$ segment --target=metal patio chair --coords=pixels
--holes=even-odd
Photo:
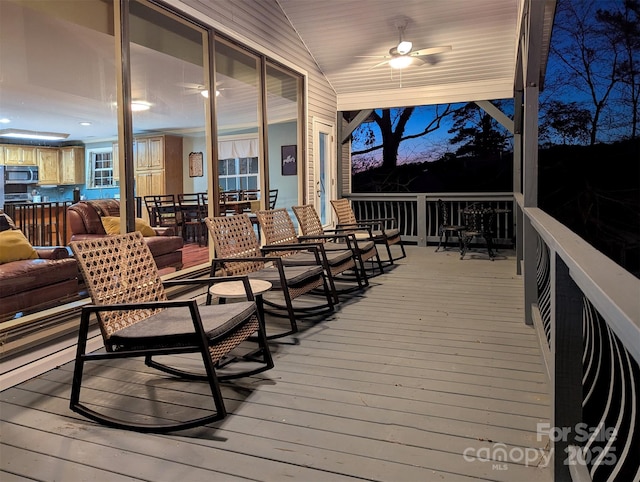
[[[265,311],[275,316],[288,317],[290,324],[290,330],[269,336],[270,340],[298,332],[297,317],[302,318],[321,315],[334,311],[333,298],[316,247],[299,247],[300,250],[311,250],[315,252],[316,262],[315,266],[284,266],[281,258],[267,256],[271,253],[277,252],[279,248],[260,247],[257,236],[247,214],[232,215],[204,219],[214,244],[216,258],[212,260],[211,273],[216,273],[221,268],[226,275],[246,275],[253,279],[259,279],[271,282],[273,290],[281,293],[284,301],[274,300],[267,296],[263,298]],[[294,305],[292,300],[318,289],[322,290],[327,303],[313,303],[308,306]]]
[[[339,303],[338,292],[347,293],[362,289],[366,285],[362,280],[361,274],[356,263],[358,259],[352,247],[348,245],[340,250],[325,250],[325,243],[318,240],[307,238],[303,240],[299,239],[294,225],[289,214],[285,208],[271,210],[259,211],[257,216],[265,238],[266,247],[278,248],[278,251],[272,252],[270,256],[280,256],[285,266],[313,266],[316,262],[315,252],[299,250],[300,246],[316,246],[320,255],[320,260],[325,271],[330,288],[334,297],[335,303]],[[336,287],[336,279],[343,280],[339,276],[346,272],[351,272],[356,275],[347,280],[351,284],[355,279],[356,285],[338,291]]]
[[[368,276],[374,276],[376,265],[379,270],[379,275],[384,272],[383,266],[374,242],[369,239],[357,239],[354,233],[345,233],[341,230],[323,229],[322,223],[315,209],[312,205],[292,206],[300,228],[301,236],[298,237],[303,241],[321,241],[325,243],[324,246],[325,250],[335,250],[352,249],[358,262],[364,283],[368,286]],[[371,275],[368,275],[365,262],[373,262]]]
[[[406,253],[397,223],[396,219],[392,217],[372,219],[357,219],[348,199],[331,200],[332,207],[337,217],[337,229],[344,229],[365,228],[369,229],[369,238],[377,244],[385,245],[389,258],[386,262],[393,265],[395,261],[406,257]],[[396,244],[401,248],[402,255],[394,258],[390,246]],[[363,232],[355,234],[357,239],[367,239]]]
[[[493,262],[495,255],[493,246],[495,209],[491,207],[486,207],[482,204],[477,203],[467,206],[462,212],[465,226],[461,233],[461,240],[460,259],[462,260],[468,251],[472,240],[479,237],[484,239],[489,257]]]
[[[248,300],[226,305],[199,306],[195,299],[181,300],[168,300],[151,253],[141,234],[137,232],[70,243],[93,304],[82,306],[82,310],[70,401],[72,410],[92,420],[112,427],[143,432],[167,432],[195,427],[225,418],[226,412],[218,381],[260,373],[274,366],[266,339],[264,324],[253,297],[247,277],[211,278],[171,281],[164,284],[210,285],[240,279],[244,284]],[[85,362],[136,357],[143,357],[146,365],[167,373],[187,379],[207,381],[215,409],[210,414],[184,421],[160,421],[156,423],[147,423],[119,418],[100,412],[79,401]],[[217,364],[235,348],[255,333],[262,358],[258,363],[252,356],[249,370],[218,376]],[[157,361],[153,357],[187,353],[200,353],[204,369],[199,373],[189,372],[172,365]],[[90,323],[96,317],[104,343],[105,351],[85,353]],[[185,363],[179,356],[176,363]]]
[[[450,236],[457,236],[459,240],[460,249],[462,249],[462,237],[461,232],[465,229],[464,225],[449,224],[449,212],[445,203],[442,199],[438,199],[437,204],[439,219],[439,225],[438,229],[439,239],[438,245],[435,251],[438,252],[441,246],[445,252],[447,248],[447,243]],[[444,246],[443,243],[443,237],[444,239]]]

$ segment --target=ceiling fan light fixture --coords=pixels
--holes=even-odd
[[[203,90],[199,93],[205,98],[209,98],[209,91],[207,90]],[[215,94],[217,98],[220,94],[220,91],[218,90],[217,91],[216,89]]]
[[[394,69],[403,69],[407,67],[412,64],[413,58],[409,56],[403,55],[399,55],[389,60],[389,66]]]
[[[412,50],[412,43],[413,42],[401,40],[403,41],[400,41],[396,48],[397,52],[402,55],[404,55],[408,53]]]

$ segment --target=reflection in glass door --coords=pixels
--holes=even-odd
[[[316,147],[314,157],[315,188],[314,205],[320,217],[323,226],[327,226],[331,224],[332,220],[332,211],[330,205],[330,200],[336,198],[336,191],[334,149],[334,126],[328,123],[318,121],[314,119],[313,124],[315,144]]]
[[[133,160],[136,197],[200,191],[207,185],[201,180],[199,186],[194,185],[196,178],[189,176],[188,152],[203,152],[206,161],[205,135],[207,69],[205,69],[207,52],[207,31],[177,16],[171,16],[155,5],[142,1],[132,1],[130,7],[131,104],[132,109],[134,142]],[[201,179],[206,179],[206,162],[204,163]]]
[[[266,70],[266,116],[268,137],[267,141],[268,149],[269,168],[268,173],[270,190],[278,189],[277,203],[275,207],[284,207],[288,208],[299,203],[299,191],[301,175],[304,168],[302,153],[304,152],[301,142],[299,115],[301,108],[301,80],[299,76],[277,65],[267,63]]]
[[[259,140],[260,126],[259,117],[260,107],[259,84],[259,58],[220,38],[216,38],[215,53],[216,76],[215,82],[218,152],[217,166],[218,178],[214,181],[222,192],[226,192],[233,199],[237,199],[235,191],[261,191],[262,158]]]

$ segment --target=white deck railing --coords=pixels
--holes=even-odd
[[[496,215],[496,236],[494,240],[496,244],[513,245],[514,239],[513,194],[509,193],[402,193],[393,194],[383,193],[381,194],[350,194],[344,196],[351,200],[352,206],[358,219],[389,217],[393,217],[397,219],[403,240],[422,246],[437,243],[439,238],[440,215],[437,208],[437,202],[439,198],[445,202],[449,215],[449,224],[462,224],[462,210],[470,204],[481,202],[494,208],[509,211]]]
[[[640,462],[637,456],[640,449],[640,280],[608,258],[559,222],[538,208],[523,208],[521,196],[517,196],[518,236],[525,241],[519,250],[523,255],[525,282],[525,307],[528,320],[534,324],[539,335],[550,380],[553,404],[551,425],[553,446],[555,480],[636,480],[640,474]]]
[[[522,195],[498,193],[422,193],[418,194],[351,194],[347,196],[351,201],[357,218],[396,217],[404,240],[423,246],[438,241],[439,216],[436,201],[441,198],[447,205],[451,224],[460,224],[460,210],[470,203],[483,202],[496,208],[512,210],[498,219],[498,242],[515,242],[519,273],[524,272],[525,322],[534,325],[538,333],[552,390],[552,424],[540,430],[549,430],[553,442],[554,480],[638,480],[640,473],[640,371],[640,280],[608,258],[559,222],[538,208],[523,208]]]

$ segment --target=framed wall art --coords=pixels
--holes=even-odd
[[[189,155],[189,177],[203,177],[203,152],[191,152]]]
[[[281,148],[282,175],[284,176],[297,174],[297,145],[286,145]]]

